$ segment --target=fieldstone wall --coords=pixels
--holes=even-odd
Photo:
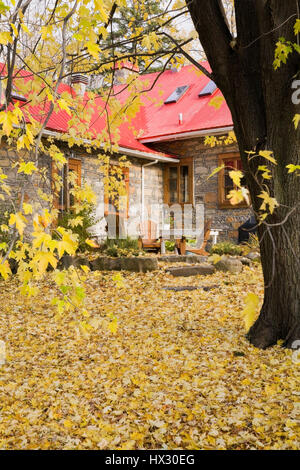
[[[207,179],[214,169],[219,166],[218,155],[230,152],[238,152],[237,145],[212,147],[205,146],[202,138],[196,138],[185,140],[179,140],[171,142],[163,142],[150,145],[153,149],[173,155],[179,158],[194,157],[194,204],[204,203],[206,219],[212,218],[212,228],[220,230],[218,241],[227,240],[237,241],[238,232],[237,230],[240,225],[249,218],[251,212],[247,207],[243,208],[221,208],[218,202],[218,176]]]
[[[11,195],[9,196],[0,189],[0,213],[2,214],[7,210],[9,213],[13,211],[15,206],[18,211],[19,203],[23,194],[23,201],[33,205],[35,211],[41,211],[42,209],[49,208],[49,202],[39,197],[39,190],[46,194],[51,194],[51,183],[49,177],[51,167],[49,159],[45,156],[41,155],[38,162],[39,169],[41,170],[41,175],[26,175],[23,173],[18,173],[18,167],[12,167],[23,157],[28,159],[28,153],[23,151],[19,153],[10,150],[3,144],[0,149],[0,167],[7,178],[3,181],[10,189]],[[29,222],[25,228],[24,234],[25,238],[30,235],[32,228],[32,214],[27,214],[26,218]],[[31,159],[34,160],[33,156]]]
[[[17,172],[18,168],[13,168],[13,165],[19,161],[26,152],[21,152],[19,153],[8,150],[4,145],[0,149],[0,167],[7,176],[5,182],[10,188],[12,193],[12,197],[18,198],[24,185],[25,191],[25,200],[36,200],[36,194],[38,187],[48,194],[50,190],[50,180],[46,177],[39,177],[41,176],[34,177]],[[49,160],[45,155],[40,155],[38,163],[39,169],[44,170],[45,175],[49,174],[51,165]],[[26,157],[28,160],[28,155]]]
[[[101,239],[107,236],[105,228],[107,223],[104,216],[104,192],[103,175],[99,169],[99,161],[96,155],[87,154],[77,149],[75,150],[69,148],[62,145],[61,147],[66,156],[81,161],[81,178],[82,186],[85,182],[90,185],[97,195],[97,200],[95,214],[96,223],[91,230],[91,235]],[[142,165],[148,164],[150,160],[131,158],[127,157],[130,163],[129,172],[129,209],[128,234],[131,236],[137,236],[139,232],[139,224],[141,220],[142,210]],[[163,164],[156,164],[144,169],[144,192],[145,214],[146,218],[152,204],[159,204],[163,203]],[[22,174],[18,174],[16,168],[12,169],[12,164],[18,161],[22,155],[13,152],[9,152],[5,146],[0,147],[0,166],[4,172],[9,177],[5,181],[11,188],[13,197],[17,199],[24,181],[29,178]],[[51,160],[46,156],[39,157],[39,166],[45,169],[45,177],[37,180],[30,184],[25,181],[26,189],[26,200],[31,203],[39,201],[37,191],[40,187],[46,194],[51,194]],[[118,155],[111,159],[112,164],[118,164]],[[7,203],[0,201],[1,207]],[[44,208],[48,203],[43,203]]]

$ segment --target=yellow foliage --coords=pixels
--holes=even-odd
[[[58,100],[58,104],[61,110],[65,110],[71,117],[72,115],[72,113],[68,104],[63,98],[62,98]]]
[[[240,190],[231,190],[227,196],[227,197],[230,201],[231,204],[234,205],[241,203],[244,199],[244,195],[242,189],[238,189]]]
[[[19,232],[20,236],[22,236],[27,222],[27,219],[23,216],[21,212],[17,212],[16,214],[11,214],[10,217],[9,221],[9,225],[15,225],[18,232]]]
[[[294,118],[293,119],[294,124],[295,128],[296,129],[297,129],[300,121],[300,114],[295,114]]]
[[[233,171],[229,171],[229,176],[232,180],[236,186],[241,187],[241,180],[243,177],[243,173],[241,171],[237,170],[231,170]]]
[[[259,155],[262,157],[266,159],[275,165],[277,165],[277,163],[273,155],[273,152],[271,151],[264,150],[266,151],[261,151],[260,150]]]
[[[218,272],[211,276],[189,278],[190,286],[216,286],[208,291],[201,290],[175,292],[163,290],[164,286],[187,286],[186,278],[174,278],[161,269],[152,274],[124,273],[125,291],[114,286],[114,273],[86,273],[86,304],[79,322],[74,319],[74,308],[65,309],[63,297],[78,285],[78,274],[67,271],[49,273],[39,281],[29,281],[28,289],[39,286],[39,292],[35,298],[26,299],[18,293],[18,282],[14,279],[3,282],[0,323],[0,335],[6,344],[6,361],[1,366],[1,445],[2,449],[133,449],[175,449],[189,451],[200,449],[299,449],[298,371],[292,360],[291,352],[277,345],[264,351],[256,349],[248,343],[241,328],[241,304],[251,283],[255,295],[262,299],[263,285],[260,268],[246,267],[238,277]],[[86,308],[93,318],[84,315]]]
[[[3,262],[2,258],[0,256],[0,275],[5,280],[12,274],[11,271],[9,264],[7,260]]]
[[[94,240],[90,239],[86,239],[85,242],[87,245],[93,248],[99,248],[99,246]]]
[[[13,39],[10,33],[5,31],[1,31],[3,32],[0,32],[0,44],[6,45],[8,43],[13,43]]]
[[[25,215],[32,214],[33,210],[33,209],[32,205],[27,203],[23,203],[23,210],[25,214]]]
[[[37,169],[34,163],[35,162],[21,162],[19,165],[18,173],[23,173],[27,175],[31,175],[32,173],[37,171]]]
[[[275,198],[271,197],[267,191],[262,191],[262,193],[257,196],[262,199],[263,199],[263,202],[260,208],[260,210],[264,211],[267,210],[267,205],[269,209],[269,212],[272,214],[274,212],[275,208],[279,205]]]
[[[246,331],[249,331],[255,320],[257,315],[257,311],[259,303],[259,299],[257,295],[253,293],[248,293],[245,299],[245,307],[242,313],[244,317],[244,319]]]

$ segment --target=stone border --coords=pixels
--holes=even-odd
[[[196,255],[192,254],[194,255],[164,255],[157,258],[159,262],[170,263],[175,263],[182,262],[186,263],[195,264],[202,263],[207,261],[207,257],[205,256]]]
[[[61,258],[59,265],[60,269],[67,269],[71,266],[80,267],[81,265],[85,265],[89,267],[91,271],[120,271],[122,270],[127,271],[144,273],[154,271],[159,269],[157,258],[147,257],[125,257],[121,258],[99,257],[95,259],[90,261],[86,258],[83,257],[66,255]]]

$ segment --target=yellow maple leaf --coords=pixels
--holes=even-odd
[[[100,46],[95,43],[91,42],[93,41],[89,41],[85,44],[87,48],[89,53],[93,58],[98,59],[99,59],[99,55],[101,51]]]
[[[114,334],[116,334],[118,326],[117,320],[115,317],[108,325],[109,330]]]
[[[90,270],[90,268],[86,265],[80,265],[81,269],[87,274]]]
[[[97,13],[100,17],[101,21],[104,23],[106,23],[108,19],[108,14],[106,10],[104,9],[103,0],[96,0],[94,1],[95,5],[95,9]]]
[[[62,98],[58,100],[58,104],[61,110],[65,110],[71,117],[72,115],[72,113],[68,104],[63,98]]]
[[[73,422],[71,420],[67,419],[65,419],[63,423],[64,427],[68,429],[71,429],[73,426]]]
[[[99,246],[95,241],[90,239],[86,239],[85,242],[87,245],[93,248],[99,248]]]
[[[231,170],[233,171],[229,171],[229,176],[232,180],[236,186],[241,187],[241,180],[243,176],[243,173],[239,170]]]
[[[29,175],[31,175],[33,172],[38,170],[34,163],[34,162],[31,161],[27,163],[23,162],[21,162],[19,166],[18,173],[23,173]]]
[[[294,124],[295,128],[296,129],[297,129],[300,121],[300,114],[295,114],[294,118],[293,119]]]
[[[6,45],[8,43],[13,43],[13,39],[10,33],[6,31],[2,31],[4,32],[0,32],[0,44]]]
[[[248,293],[245,299],[245,307],[242,313],[244,317],[244,321],[246,330],[249,331],[255,320],[258,306],[259,304],[259,299],[257,295],[253,293]]]
[[[243,191],[240,189],[238,190],[231,190],[227,196],[227,199],[229,199],[231,204],[234,205],[236,205],[242,202],[244,199]]]
[[[33,210],[32,205],[28,203],[23,203],[23,208],[25,215],[32,214]]]
[[[20,22],[20,23],[22,30],[30,36],[32,36],[32,34],[30,30],[28,28],[24,23],[25,22]]]
[[[13,31],[16,38],[17,38],[19,34],[17,29],[15,25],[12,23],[10,23],[10,25]]]
[[[211,178],[213,176],[223,169],[224,169],[225,165],[223,163],[222,165],[214,169],[210,175],[209,175],[207,179]]]
[[[271,151],[264,150],[266,151],[261,151],[260,150],[259,155],[262,157],[266,159],[276,165],[277,165],[277,163],[273,155],[273,152]]]
[[[2,124],[4,133],[5,133],[8,137],[13,129],[13,124],[17,124],[18,122],[17,120],[15,123],[14,117],[11,111],[6,111],[8,112],[3,111],[1,112],[0,113],[0,124]]]
[[[26,225],[27,221],[27,219],[23,216],[21,212],[18,212],[14,214],[10,214],[9,223],[9,225],[15,225],[21,237],[23,235],[24,229]]]
[[[262,199],[263,199],[263,202],[260,208],[260,210],[264,211],[267,210],[267,206],[269,206],[269,212],[272,214],[274,212],[275,208],[279,206],[279,205],[276,199],[270,196],[267,191],[262,191],[262,193],[257,196]]]
[[[37,263],[37,268],[40,273],[45,273],[47,268],[48,268],[49,263],[54,269],[57,267],[57,260],[53,254],[49,252],[39,252],[33,260]]]
[[[11,271],[8,261],[2,262],[2,260],[0,257],[0,277],[1,275],[4,279],[5,280],[12,274]]]

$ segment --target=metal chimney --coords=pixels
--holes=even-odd
[[[76,86],[76,90],[78,95],[83,96],[89,83],[89,77],[85,75],[77,73],[78,74],[74,73],[71,77],[71,86],[77,85]]]

